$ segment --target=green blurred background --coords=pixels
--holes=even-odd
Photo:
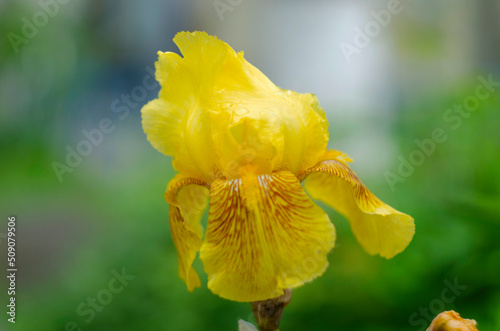
[[[236,330],[238,318],[254,322],[249,304],[226,301],[212,294],[207,288],[201,262],[194,263],[202,278],[203,287],[190,294],[177,276],[177,258],[168,227],[168,206],[162,197],[167,183],[174,174],[169,158],[152,149],[141,129],[140,108],[158,94],[150,75],[158,50],[178,52],[171,39],[180,30],[204,30],[229,43],[236,51],[244,50],[246,58],[282,88],[316,93],[330,121],[330,147],[344,151],[354,159],[353,167],[368,187],[384,201],[416,218],[416,236],[406,251],[390,260],[367,255],[355,240],[345,219],[325,206],[338,231],[338,241],[329,256],[330,266],[322,277],[294,291],[293,299],[282,317],[282,330],[424,330],[436,312],[452,309],[479,322],[479,330],[500,330],[500,87],[496,87],[470,111],[455,114],[448,110],[472,101],[480,82],[478,76],[500,82],[500,1],[484,0],[402,1],[386,26],[373,26],[374,14],[389,8],[385,1],[252,1],[248,0],[148,1],[4,1],[0,1],[0,124],[0,163],[1,249],[0,268],[6,269],[7,216],[17,216],[18,263],[17,324],[7,323],[5,311],[1,312],[0,330],[72,330],[133,330]],[[97,145],[58,179],[53,162],[64,164],[68,149],[75,149],[87,139],[84,133],[99,128],[103,120],[112,126]],[[448,138],[427,155],[420,153],[416,140],[427,141],[435,129],[442,129]],[[373,24],[369,43],[346,57],[342,49],[361,41],[358,32]],[[128,275],[122,286],[110,297],[107,291],[117,272]],[[7,280],[1,277],[0,301],[5,310]],[[412,157],[418,161],[412,171],[398,168]],[[92,307],[89,300],[98,296],[106,303]]]

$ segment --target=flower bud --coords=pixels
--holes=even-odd
[[[443,312],[436,316],[427,330],[428,331],[479,331],[476,327],[476,320],[464,319],[455,311],[452,310]]]

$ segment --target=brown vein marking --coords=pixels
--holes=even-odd
[[[299,175],[299,180],[302,181],[311,173],[318,172],[329,174],[337,177],[348,183],[353,190],[357,203],[362,210],[369,211],[373,211],[380,207],[387,206],[367,189],[356,174],[345,164],[337,160],[326,160],[319,163],[315,166],[308,169]]]

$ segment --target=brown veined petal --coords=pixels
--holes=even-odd
[[[297,178],[287,170],[270,174],[245,177],[228,181],[218,179],[212,183],[210,190],[209,220],[200,255],[209,278],[208,286],[214,293],[231,300],[245,302],[263,300],[282,295],[284,289],[299,286],[322,274],[328,265],[326,255],[334,245],[335,231],[326,213],[305,194]]]
[[[339,211],[349,220],[352,229],[357,239],[366,251],[371,254],[378,254],[386,258],[390,258],[401,252],[407,247],[415,232],[413,218],[394,209],[380,200],[364,186],[358,177],[349,167],[346,162],[350,160],[344,153],[329,151],[327,155],[335,158],[322,161],[299,176],[300,180],[306,178],[305,187],[306,191],[314,198],[322,201]]]
[[[179,274],[180,278],[184,280],[189,291],[193,291],[195,287],[200,287],[200,280],[196,272],[192,266],[194,259],[202,244],[202,234],[203,230],[200,224],[201,217],[208,203],[208,190],[207,185],[204,180],[177,175],[169,184],[165,193],[165,199],[170,204],[169,219],[172,238],[177,250]]]

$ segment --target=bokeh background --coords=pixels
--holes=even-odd
[[[336,246],[329,256],[330,266],[322,277],[294,291],[293,299],[283,315],[281,330],[423,330],[438,311],[453,309],[478,321],[480,330],[500,330],[500,86],[492,87],[489,95],[470,111],[451,113],[454,105],[463,106],[481,84],[479,77],[500,82],[500,0],[402,0],[387,25],[372,28],[368,43],[346,57],[345,46],[361,42],[358,30],[368,28],[377,13],[389,7],[386,1],[256,1],[252,0],[144,1],[77,0],[5,1],[0,1],[0,211],[1,269],[6,270],[6,248],[7,216],[17,216],[18,266],[16,324],[7,323],[5,312],[1,311],[0,330],[237,330],[237,319],[254,321],[249,305],[220,299],[208,290],[201,262],[194,263],[202,278],[203,287],[190,294],[177,276],[176,252],[168,229],[168,206],[162,197],[167,183],[174,174],[169,158],[158,153],[147,141],[141,127],[140,108],[159,92],[150,76],[158,51],[179,51],[171,40],[179,30],[204,30],[229,43],[236,51],[245,50],[245,57],[280,87],[317,94],[330,122],[330,147],[347,152],[354,160],[353,168],[372,192],[396,208],[414,216],[417,230],[413,241],[403,253],[390,260],[366,254],[354,238],[345,219],[324,205],[339,232]],[[53,162],[66,163],[67,152],[87,139],[84,133],[99,128],[103,120],[109,129],[92,150],[57,177]],[[419,160],[412,170],[397,169],[420,149],[415,141],[430,139],[434,129],[442,129],[448,138]],[[129,275],[122,290],[108,298],[106,290],[117,272]],[[0,301],[4,311],[7,302],[6,277],[0,277]],[[97,295],[107,304],[90,303]],[[401,177],[394,183],[391,174]]]

